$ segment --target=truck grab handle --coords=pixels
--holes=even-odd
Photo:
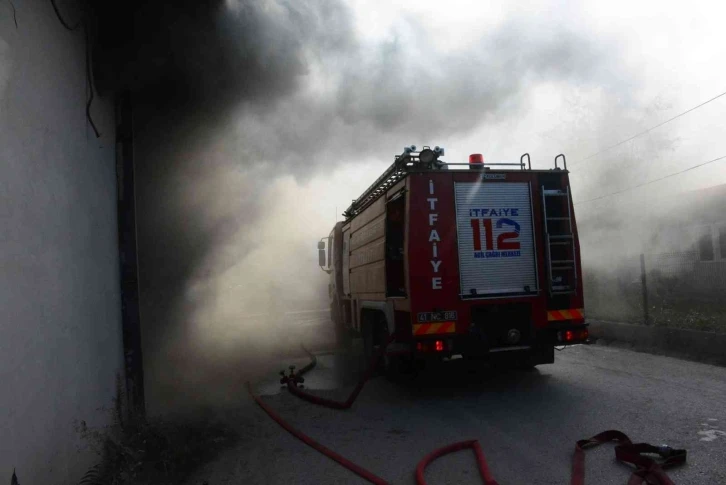
[[[523,170],[524,168],[524,159],[526,156],[527,160],[527,164],[528,170],[531,170],[531,162],[529,153],[524,153],[520,158],[520,165]]]
[[[560,154],[555,157],[555,169],[559,169],[558,164],[557,166],[557,161],[561,156],[563,163],[564,168],[565,172],[567,170],[566,163],[566,159],[564,154]]]

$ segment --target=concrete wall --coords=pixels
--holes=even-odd
[[[78,483],[87,466],[95,459],[74,429],[74,421],[85,420],[89,426],[100,426],[110,421],[110,414],[98,408],[112,408],[116,372],[123,372],[118,268],[113,108],[109,101],[97,98],[91,111],[104,137],[97,141],[86,121],[85,45],[82,31],[70,32],[61,26],[48,0],[14,0],[18,26],[14,24],[10,2],[0,2],[0,310],[0,482],[8,483],[15,466],[21,485]],[[57,1],[69,22],[75,22],[80,12],[67,0]]]

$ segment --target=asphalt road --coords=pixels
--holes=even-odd
[[[315,406],[280,390],[275,376],[256,385],[267,402],[298,429],[392,483],[413,484],[415,466],[426,453],[447,444],[467,439],[479,439],[495,478],[501,484],[568,484],[574,442],[608,429],[620,429],[637,442],[663,443],[688,450],[688,465],[667,471],[677,484],[726,484],[726,369],[664,357],[601,346],[577,346],[556,354],[556,364],[540,366],[535,371],[499,372],[465,367],[461,361],[448,363],[413,380],[393,382],[381,377],[370,381],[350,411],[337,411]],[[228,411],[243,437],[240,443],[200,471],[190,483],[216,485],[238,483],[295,484],[367,483],[292,437],[246,398],[239,409]],[[326,397],[344,398],[353,386],[361,360],[328,353],[319,358],[319,365],[308,377],[307,385]],[[465,451],[439,459],[427,469],[428,484],[481,484],[472,452]],[[613,445],[605,445],[587,452],[586,484],[626,484],[631,471],[614,460]]]

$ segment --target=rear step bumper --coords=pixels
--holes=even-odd
[[[549,349],[556,347],[588,343],[589,334],[587,324],[566,324],[562,321],[557,324],[545,329],[538,329],[532,338],[525,342],[513,345],[490,347],[487,343],[486,338],[476,334],[465,335],[461,334],[449,334],[433,335],[417,339],[409,343],[394,343],[390,345],[387,354],[391,355],[410,354],[424,356],[432,356],[449,357],[453,355],[462,355],[466,357],[485,358],[489,356],[511,354],[537,354],[543,352],[549,353]]]

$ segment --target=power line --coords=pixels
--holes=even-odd
[[[13,18],[16,29],[17,31],[18,27],[17,16],[16,8],[12,0],[8,0],[8,4],[9,3],[12,10]]]
[[[81,20],[78,21],[72,26],[67,23],[61,14],[58,8],[55,0],[49,0],[60,22],[66,29],[70,31],[74,31],[78,29],[81,25]]]
[[[600,154],[610,150],[630,141],[638,137],[648,133],[655,129],[660,127],[697,109],[721,97],[726,95],[726,91],[706,101],[683,112],[673,117],[631,137],[599,151],[585,158],[571,164],[571,166],[584,162]]]
[[[726,155],[719,157],[671,174],[630,187],[621,190],[583,201],[575,201],[574,204],[582,204],[592,202],[619,194],[645,186],[686,172],[720,160],[726,159]]]
[[[82,17],[73,25],[68,24],[62,15],[56,3],[56,0],[49,0],[52,6],[58,19],[64,28],[70,31],[75,31],[82,26],[85,40],[85,64],[87,88],[86,117],[97,138],[102,137],[91,115],[91,107],[94,100],[94,89],[92,71],[91,46],[91,35],[89,29],[87,20]]]

